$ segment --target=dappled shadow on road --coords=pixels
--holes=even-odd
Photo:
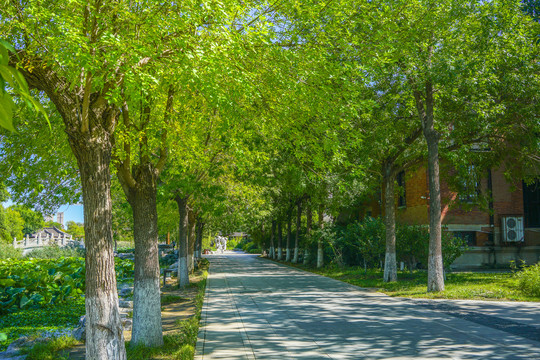
[[[378,359],[404,358],[433,359],[537,359],[540,344],[509,333],[460,319],[421,305],[371,292],[334,280],[249,256],[232,255],[210,257],[211,269],[205,325],[204,359],[220,358],[237,359]]]

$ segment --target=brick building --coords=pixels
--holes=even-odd
[[[441,173],[442,222],[446,229],[465,239],[469,246],[465,254],[456,260],[453,266],[457,268],[491,266],[508,266],[511,260],[517,261],[524,260],[528,265],[540,261],[540,180],[530,186],[520,180],[509,183],[504,175],[505,168],[489,170],[486,175],[476,180],[469,190],[459,192],[454,190],[455,186],[450,185],[450,178]],[[399,174],[397,180],[401,191],[396,200],[397,212],[397,221],[412,224],[429,224],[429,202],[428,179],[426,167],[413,171]],[[374,201],[364,206],[360,216],[368,215],[376,216],[381,213],[381,201]],[[473,205],[479,201],[485,202],[482,207]],[[486,196],[491,193],[492,197]]]

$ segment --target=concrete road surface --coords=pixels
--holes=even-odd
[[[389,297],[383,294],[368,291],[342,282],[299,270],[248,254],[228,253],[207,256],[211,263],[195,359],[304,359],[308,360],[327,359],[540,359],[540,306],[536,303],[502,303],[498,302],[413,300]]]

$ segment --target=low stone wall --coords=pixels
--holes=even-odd
[[[534,264],[540,261],[540,246],[511,246],[505,247],[495,246],[491,247],[485,246],[480,247],[469,247],[466,252],[455,261],[451,266],[452,269],[476,268],[497,267],[509,267],[512,260],[519,263],[522,259],[528,265]]]

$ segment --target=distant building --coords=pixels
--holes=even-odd
[[[63,212],[59,212],[58,214],[57,212],[57,223],[62,224],[60,225],[64,226],[64,214]]]
[[[44,221],[47,222],[56,222],[62,225],[63,228],[64,226],[64,212],[58,212],[58,213],[44,216]]]
[[[485,176],[469,181],[472,185],[459,192],[451,188],[447,179],[449,174],[442,172],[440,180],[442,204],[442,223],[448,231],[465,240],[469,246],[465,253],[453,263],[454,267],[506,266],[512,261],[525,260],[527,264],[534,264],[540,260],[540,180],[532,184],[527,184],[517,177],[510,182],[505,175],[507,168],[489,169]],[[396,220],[402,223],[415,224],[429,224],[429,195],[427,171],[424,167],[406,174],[402,172],[397,177],[397,184],[401,190],[396,197]],[[383,200],[380,191],[377,197],[363,203],[356,218],[383,215],[384,211],[382,207]],[[474,204],[481,194],[487,194],[489,209],[484,209]]]

